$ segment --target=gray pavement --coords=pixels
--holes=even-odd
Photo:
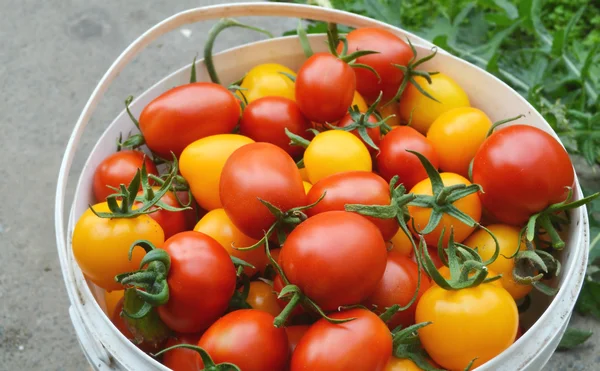
[[[64,288],[54,240],[54,195],[57,173],[67,140],[75,122],[96,83],[114,60],[134,38],[159,21],[181,10],[222,2],[184,0],[172,1],[30,0],[0,0],[0,160],[0,194],[4,195],[0,201],[0,370],[81,370],[87,368],[87,363],[79,347],[67,313],[68,301]],[[94,140],[121,110],[123,99],[130,94],[138,94],[168,73],[190,62],[192,56],[201,51],[210,24],[189,27],[191,34],[176,32],[162,38],[131,64],[110,89],[83,139],[83,154],[90,150]],[[546,370],[598,370],[600,346],[597,333],[588,344],[575,351],[556,354]],[[260,38],[250,33],[234,30],[223,33],[216,49],[242,44]],[[270,20],[267,27],[277,34],[296,25],[292,20]],[[599,322],[575,316],[573,323],[582,328],[594,328],[600,334]],[[80,155],[75,163],[74,177],[82,165],[84,156]]]

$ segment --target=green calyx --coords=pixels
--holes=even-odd
[[[145,302],[142,307],[135,313],[129,313],[124,310],[124,315],[130,318],[137,319],[144,318],[154,307],[166,304],[169,299],[169,287],[167,281],[167,277],[170,267],[170,257],[166,251],[162,249],[157,249],[150,241],[144,240],[138,240],[133,243],[129,251],[129,259],[131,260],[133,251],[137,245],[141,247],[147,252],[140,263],[140,269],[136,271],[120,274],[115,277],[115,281],[120,283],[127,288],[135,288],[136,295]],[[147,268],[142,268],[147,264]]]
[[[330,53],[351,67],[356,68],[366,69],[373,73],[381,81],[381,77],[375,69],[368,65],[357,63],[356,60],[361,57],[372,54],[377,54],[380,52],[368,50],[359,50],[348,55],[348,43],[346,37],[338,35],[337,26],[335,23],[329,23],[327,32],[328,40],[328,45]],[[337,52],[337,47],[340,41],[343,46],[341,54]]]
[[[433,323],[431,322],[425,322],[410,326],[406,328],[398,327],[392,331],[393,347],[393,356],[402,359],[410,359],[421,369],[427,371],[444,371],[444,370],[433,367],[431,363],[429,362],[430,358],[422,347],[418,334],[418,330]]]
[[[244,24],[230,18],[223,18],[209,31],[209,35],[204,50],[204,62],[212,82],[219,84],[221,83],[215,68],[213,58],[213,51],[214,43],[218,35],[224,30],[231,27],[238,27],[254,31],[265,34],[270,38],[274,37],[269,31],[256,27]]]
[[[133,336],[132,341],[136,344],[141,344],[143,343],[151,345],[153,348],[157,348],[166,341],[172,332],[161,319],[155,307],[150,309],[147,314],[140,318],[133,318],[127,315],[129,313],[136,313],[140,311],[146,303],[138,295],[135,289],[127,288],[124,293],[124,297],[123,308],[121,314],[128,329]]]
[[[90,204],[89,208],[97,217],[104,218],[134,218],[138,216],[155,212],[161,209],[165,209],[171,211],[180,211],[188,209],[190,207],[174,208],[163,203],[161,199],[171,188],[173,180],[177,177],[178,165],[177,160],[174,155],[173,165],[158,191],[154,191],[149,182],[149,178],[144,161],[141,169],[138,170],[127,188],[124,184],[120,185],[119,189],[115,189],[116,193],[109,195],[106,200],[110,212],[97,212]],[[143,202],[139,208],[134,209],[133,206],[136,201]],[[137,195],[141,185],[143,192],[143,196],[137,199]]]
[[[560,236],[557,230],[556,226],[560,226],[569,223],[569,221],[559,216],[560,213],[568,210],[575,209],[592,201],[600,196],[600,192],[588,196],[576,201],[570,202],[572,198],[573,192],[572,188],[568,186],[568,195],[564,201],[551,205],[542,211],[531,216],[526,226],[526,237],[528,241],[533,241],[536,235],[536,232],[540,229],[546,233],[550,239],[550,244],[554,249],[561,250],[565,247],[565,243]]]
[[[345,127],[339,127],[328,123],[324,125],[329,129],[340,130],[351,132],[356,130],[362,140],[370,147],[378,151],[379,151],[379,147],[372,140],[368,133],[368,129],[384,128],[384,131],[388,131],[392,129],[385,122],[396,115],[391,115],[374,123],[370,122],[369,119],[372,115],[377,118],[375,111],[377,106],[381,100],[383,94],[381,91],[380,94],[374,103],[370,106],[366,112],[361,113],[357,106],[351,107],[349,109],[349,115],[351,116],[353,123]]]
[[[437,53],[437,47],[432,48],[432,53],[418,60],[417,59],[417,51],[411,41],[407,38],[408,43],[412,51],[413,55],[406,66],[400,65],[393,65],[397,68],[403,71],[404,76],[399,88],[394,97],[389,100],[384,106],[386,106],[399,99],[410,82],[421,94],[439,103],[437,99],[424,90],[414,78],[416,76],[423,77],[430,84],[432,83],[431,76],[439,73],[437,72],[429,72],[417,70],[420,65],[434,58]]]
[[[178,344],[165,349],[153,355],[156,358],[171,350],[184,348],[196,351],[200,356],[202,360],[204,367],[201,371],[242,371],[239,367],[234,364],[225,362],[224,363],[216,364],[206,350],[198,346],[189,344]]]
[[[540,249],[534,249],[533,245],[530,241],[526,241],[527,250],[523,251],[518,251],[514,259],[515,264],[512,272],[513,278],[517,283],[525,285],[531,285],[536,289],[542,293],[549,296],[554,296],[558,291],[558,289],[547,285],[542,280],[555,277],[560,274],[561,266],[560,262],[548,252]]]

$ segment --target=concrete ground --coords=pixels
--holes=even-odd
[[[0,0],[0,147],[0,193],[5,195],[0,202],[0,246],[2,267],[0,271],[0,370],[86,370],[86,361],[76,339],[68,314],[68,302],[56,253],[54,227],[54,195],[58,168],[69,136],[77,118],[95,85],[109,66],[131,41],[154,24],[179,11],[197,6],[222,2],[189,0],[167,1],[63,0],[45,1],[23,0]],[[200,52],[211,24],[203,24],[162,38],[131,64],[110,89],[83,139],[83,150],[89,151],[95,139],[122,108],[123,99],[130,94],[138,94],[168,73],[189,62],[195,54]],[[567,353],[557,353],[545,370],[598,370],[600,347],[599,335],[595,335],[585,346]],[[237,30],[224,32],[217,45],[218,49],[244,43],[259,38],[253,34]],[[269,28],[277,34],[296,25],[290,20],[269,21]],[[573,324],[581,328],[593,328],[600,334],[599,322],[574,316]],[[75,177],[84,160],[80,155],[75,164]]]

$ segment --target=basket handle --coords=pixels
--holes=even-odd
[[[256,16],[293,17],[344,24],[353,27],[376,27],[385,29],[401,37],[409,37],[414,44],[433,47],[431,43],[417,36],[376,20],[361,16],[333,9],[297,4],[269,3],[241,3],[239,4],[219,5],[196,8],[178,13],[168,18],[151,28],[135,40],[113,63],[97,85],[86,104],[73,130],[68,142],[58,175],[55,205],[55,228],[59,258],[64,270],[64,278],[67,283],[73,282],[73,274],[67,262],[67,243],[64,224],[65,195],[69,174],[77,147],[84,130],[98,105],[110,85],[113,81],[132,59],[142,52],[147,46],[159,37],[184,25],[203,21],[228,17]],[[74,293],[69,292],[69,296],[74,299]]]

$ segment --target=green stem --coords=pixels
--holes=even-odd
[[[302,297],[302,293],[297,292],[293,294],[290,300],[286,306],[279,315],[275,318],[273,323],[274,327],[280,328],[280,327],[284,326],[287,320],[293,311],[300,302]]]

